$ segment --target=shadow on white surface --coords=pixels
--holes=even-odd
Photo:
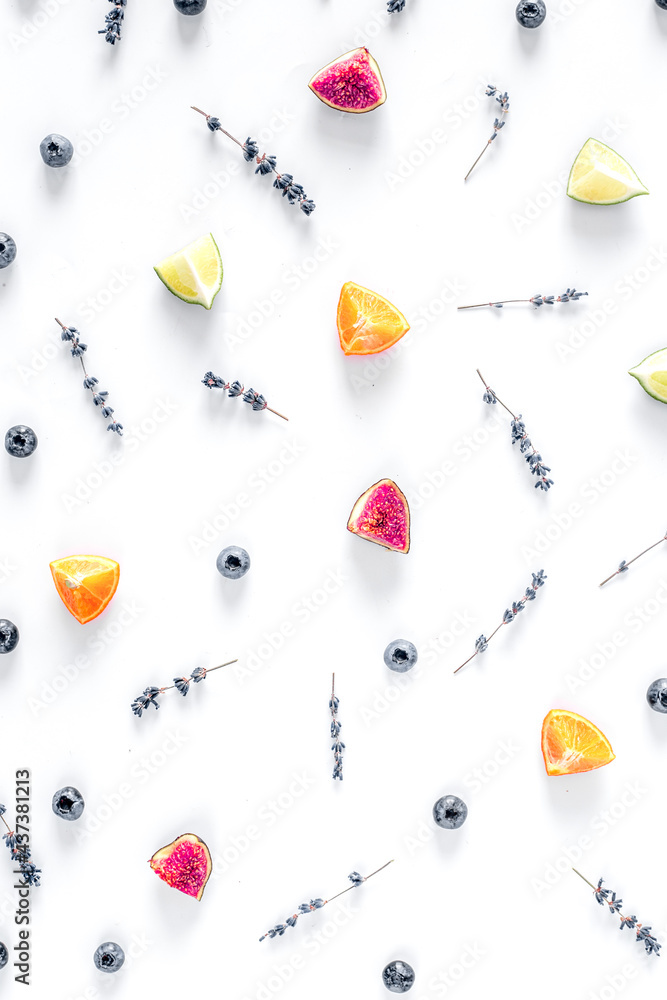
[[[5,451],[5,457],[9,466],[8,471],[8,476],[14,486],[21,488],[26,488],[29,483],[39,476],[39,470],[38,466],[39,458],[36,453],[26,458],[15,458],[9,455]]]
[[[577,821],[581,816],[594,811],[598,806],[607,804],[614,799],[614,791],[607,786],[612,776],[601,773],[614,766],[615,760],[603,768],[574,775],[547,776],[547,791],[543,802],[545,806],[549,805],[561,821],[565,811]],[[620,775],[616,780],[620,780]]]

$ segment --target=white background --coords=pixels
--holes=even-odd
[[[662,997],[664,959],[648,958],[568,868],[567,851],[591,880],[604,875],[638,917],[666,936],[663,766],[667,723],[644,703],[647,684],[667,672],[661,623],[667,594],[667,553],[659,548],[602,591],[598,581],[665,532],[665,408],[644,394],[626,370],[664,345],[664,288],[667,259],[663,73],[667,17],[651,0],[552,0],[548,22],[532,33],[516,25],[513,0],[408,0],[405,13],[389,16],[380,0],[211,0],[200,18],[183,19],[167,0],[129,0],[122,43],[113,49],[97,34],[108,5],[100,1],[16,0],[3,6],[3,205],[0,224],[18,242],[17,262],[2,274],[2,429],[26,421],[40,437],[33,459],[3,459],[0,612],[21,628],[21,646],[1,663],[2,797],[12,815],[15,769],[32,768],[34,855],[45,875],[32,897],[33,997],[214,995],[251,1000],[386,996],[379,974],[387,961],[403,957],[417,970],[413,998],[477,998],[505,990],[543,997]],[[388,295],[414,326],[396,350],[369,362],[342,356],[335,328],[336,299],[346,279]],[[618,757],[609,767],[572,778],[546,778],[539,746],[541,719],[552,706],[577,710],[604,729]],[[632,163],[652,195],[609,209],[583,206],[564,197],[564,179],[587,136],[605,139]],[[320,66],[358,44],[368,44],[384,74],[389,100],[371,115],[344,116],[316,101],[306,82]],[[119,591],[104,616],[84,628],[65,612],[52,586],[48,562],[76,552],[110,555],[122,564]],[[371,482],[392,476],[413,501],[410,555],[392,555],[345,532],[349,508]],[[156,261],[210,230],[221,245],[226,279],[210,313],[172,298],[151,270]],[[202,836],[215,856],[215,873],[200,904],[163,885],[145,863],[155,850],[187,830]],[[217,115],[240,138],[272,130],[266,147],[318,203],[310,220],[285,202],[222,135],[210,135],[191,103]],[[509,422],[483,404],[476,366],[514,411],[521,411],[556,483],[542,496],[510,441]],[[57,347],[55,316],[81,329],[89,364],[127,431],[122,441],[107,433],[66,350]],[[243,671],[219,671],[183,699],[170,691],[158,712],[135,720],[128,706],[145,686],[237,655]],[[311,896],[339,893],[352,869],[368,873],[393,857],[392,867],[320,913],[304,918],[280,940],[258,944],[258,936]],[[463,673],[451,675],[542,566],[549,577],[536,602]],[[560,291],[573,284],[591,294],[576,305],[456,313],[456,304]],[[208,369],[259,389],[290,423],[204,389],[199,381]],[[346,751],[343,785],[332,783],[326,698],[335,668]],[[465,186],[461,180],[490,133],[495,104],[481,95],[488,81],[510,91],[510,122]],[[385,644],[396,636],[414,640],[422,657],[400,689],[381,661]],[[430,820],[433,801],[451,791],[467,800],[470,818],[458,833],[439,831]],[[38,143],[51,130],[69,135],[79,154],[67,170],[51,171],[40,162]],[[234,585],[216,574],[215,555],[231,542],[249,549],[252,571]],[[68,826],[51,813],[52,792],[71,782],[86,796],[84,818]],[[116,977],[95,972],[91,953],[110,938],[136,955]],[[1,939],[16,943],[9,858],[0,884]],[[22,995],[3,970],[5,995]]]

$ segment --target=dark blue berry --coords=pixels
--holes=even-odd
[[[71,161],[74,151],[72,144],[68,138],[58,134],[49,134],[40,142],[40,153],[45,164],[51,167],[58,168],[65,166]]]
[[[667,10],[667,0],[655,0],[656,4],[662,9],[663,9]]]
[[[387,667],[397,672],[405,672],[411,669],[415,664],[418,658],[418,653],[414,644],[407,640],[393,640],[386,648],[384,652],[384,661]]]
[[[660,678],[652,683],[648,688],[646,697],[649,704],[654,711],[661,713],[667,713],[667,678]]]
[[[518,21],[523,27],[530,28],[535,28],[541,25],[544,21],[546,17],[546,6],[543,0],[520,0],[516,9],[516,16]]]
[[[397,993],[405,993],[411,989],[415,980],[415,974],[413,969],[408,963],[398,960],[390,963],[384,968],[382,975],[384,985],[390,992]]]
[[[238,546],[232,545],[222,550],[218,556],[216,564],[218,571],[225,577],[229,579],[238,579],[244,576],[250,567],[250,557],[246,550]]]
[[[5,619],[0,619],[0,654],[9,653],[15,649],[19,641],[19,630],[13,622]]]
[[[185,15],[198,15],[207,7],[207,0],[174,0],[174,5],[179,12]]]
[[[121,946],[114,942],[105,942],[98,947],[94,954],[93,959],[95,965],[98,970],[107,973],[115,973],[121,968],[125,960],[125,955]]]
[[[66,786],[55,793],[52,799],[52,808],[54,813],[58,816],[67,821],[74,821],[79,819],[84,811],[85,803],[81,793],[75,788],[71,786]]]
[[[0,233],[0,270],[10,265],[16,257],[16,244],[12,237],[5,233]]]
[[[0,942],[0,968],[2,968],[7,964],[8,960],[8,952],[7,948],[4,943]]]
[[[38,439],[33,429],[25,425],[15,425],[8,430],[5,436],[5,447],[7,452],[14,457],[21,458],[28,457],[34,453],[38,443]]]
[[[468,809],[465,803],[459,797],[452,795],[447,795],[437,800],[433,807],[433,817],[437,825],[445,829],[453,830],[461,827],[467,818],[468,813]]]

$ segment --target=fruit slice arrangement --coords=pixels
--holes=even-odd
[[[315,74],[309,82],[309,87],[321,101],[335,109],[351,113],[365,113],[373,110],[386,102],[386,88],[378,65],[365,46],[350,51],[334,60]]]
[[[647,393],[655,399],[663,403],[667,403],[667,348],[655,352],[647,357],[641,363],[630,370],[629,374],[633,376]]]
[[[111,601],[116,591],[119,580],[119,564],[113,560],[105,557],[89,555],[74,555],[51,562],[50,568],[57,591],[66,608],[82,625],[98,617]]]
[[[153,871],[170,886],[200,901],[212,870],[212,861],[207,845],[196,835],[188,833],[180,836],[154,854],[149,863]]]
[[[208,234],[196,240],[178,252],[164,259],[154,269],[158,276],[170,291],[185,302],[201,305],[209,310],[223,282],[223,268],[219,250],[212,235]]]
[[[553,776],[585,772],[604,766],[614,760],[615,756],[609,742],[602,732],[591,722],[578,714],[566,710],[552,709],[544,719],[542,730],[542,750],[547,774]]]
[[[343,284],[337,310],[337,325],[341,348],[346,355],[367,355],[380,353],[396,344],[410,328],[409,324],[403,314],[385,298],[356,283],[350,281]]]
[[[372,486],[361,495],[352,509],[347,526],[349,531],[384,547],[398,552],[407,553],[410,547],[410,513],[407,499],[392,479],[383,479]]]
[[[575,200],[594,205],[610,205],[622,203],[640,195],[648,195],[648,191],[630,165],[615,150],[590,137],[579,152],[571,169],[567,189],[567,195]]]

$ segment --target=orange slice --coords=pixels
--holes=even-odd
[[[53,561],[50,566],[54,582],[59,595],[68,610],[80,623],[84,624],[98,617],[110,602],[116,591],[119,580],[119,564],[112,559],[89,555],[76,555]]]
[[[366,355],[380,353],[397,343],[410,328],[406,319],[400,311],[383,297],[353,282],[346,282],[342,288],[337,311],[337,324],[341,347],[346,355]]]
[[[615,759],[611,745],[602,732],[591,722],[578,714],[566,710],[552,709],[544,719],[542,730],[542,751],[547,772],[550,776],[586,772],[603,766]]]

